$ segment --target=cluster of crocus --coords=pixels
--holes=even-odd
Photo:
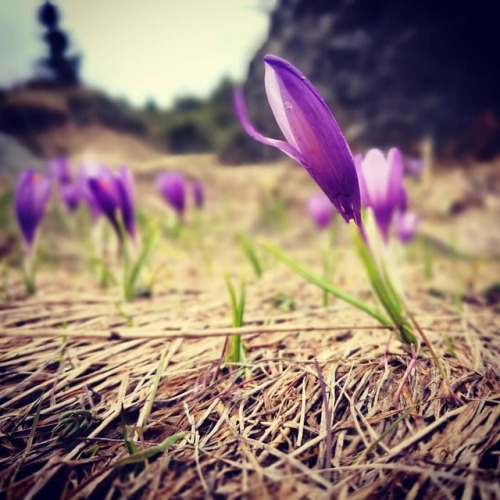
[[[156,182],[157,189],[165,201],[175,212],[181,221],[184,217],[187,201],[188,182],[183,174],[178,172],[164,172],[157,177]],[[203,186],[201,182],[197,180],[192,183],[192,187],[193,202],[196,209],[201,210],[205,202],[205,195]]]
[[[28,169],[21,173],[16,189],[14,202],[15,208],[15,214],[22,238],[25,252],[25,282],[28,293],[35,293],[34,268],[35,246],[38,228],[42,219],[49,201],[51,192],[51,181],[50,177],[42,175],[33,169]]]
[[[302,276],[330,293],[368,313],[382,324],[398,334],[401,341],[411,348],[412,359],[394,398],[394,403],[397,407],[402,388],[416,359],[418,351],[418,344],[404,304],[392,284],[386,266],[379,267],[363,227],[361,217],[361,203],[373,210],[379,228],[384,239],[388,238],[389,227],[396,210],[406,211],[406,194],[402,185],[403,167],[401,155],[397,149],[390,150],[387,160],[379,150],[371,150],[364,159],[358,158],[356,164],[339,127],[325,102],[314,87],[301,72],[287,61],[272,55],[266,55],[264,59],[265,67],[265,89],[271,109],[287,142],[266,137],[255,129],[248,119],[242,91],[237,91],[235,95],[235,108],[242,124],[247,133],[259,142],[279,149],[303,166],[334,205],[346,221],[354,220],[358,228],[355,240],[363,264],[366,270],[376,296],[385,310],[384,314],[314,275],[271,245],[264,245],[268,250]],[[447,375],[441,370],[444,380]],[[437,358],[433,356],[438,366]]]

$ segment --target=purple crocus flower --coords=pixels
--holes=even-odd
[[[181,218],[183,214],[185,207],[186,192],[185,179],[181,173],[175,172],[167,172],[158,176],[156,183],[159,191],[165,200],[177,213]]]
[[[100,207],[88,183],[89,179],[99,176],[99,168],[97,165],[85,163],[81,165],[77,178],[77,184],[80,190],[80,196],[87,204],[93,225],[95,225],[102,214]]]
[[[403,244],[407,244],[412,240],[415,235],[418,226],[420,221],[419,217],[416,213],[408,211],[398,212],[395,215],[395,225],[396,233],[399,239]]]
[[[118,218],[118,210],[120,206],[120,197],[113,173],[107,168],[102,165],[99,169],[97,176],[90,177],[87,182],[90,190],[101,212],[108,218],[119,238],[121,238],[121,233]]]
[[[120,168],[118,174],[114,174],[107,168],[103,166],[98,169],[97,175],[88,179],[88,185],[99,208],[108,219],[112,225],[120,239],[122,236],[120,228],[120,222],[118,218],[120,215],[124,228],[129,235],[135,242],[135,221],[134,204],[133,181],[132,176],[128,168],[124,167]]]
[[[199,181],[195,181],[192,188],[193,190],[193,195],[195,207],[198,209],[202,209],[204,205],[205,198],[204,189],[202,183]]]
[[[51,187],[51,181],[49,177],[43,176],[33,169],[27,169],[21,173],[15,194],[15,214],[22,236],[26,252],[31,254],[35,240],[37,229],[43,216],[50,197]]]
[[[68,184],[63,184],[59,186],[59,192],[62,199],[65,205],[70,212],[74,212],[78,207],[80,200],[80,192],[81,190],[77,183],[70,183]]]
[[[353,220],[361,226],[360,197],[357,176],[351,152],[343,135],[336,121],[325,102],[316,89],[302,73],[287,61],[272,55],[266,55],[264,59],[265,67],[265,87],[268,100],[276,120],[287,142],[266,137],[257,131],[249,121],[241,89],[235,93],[235,109],[246,132],[253,138],[262,143],[279,149],[304,167],[334,205],[346,221]]]
[[[319,192],[309,198],[308,203],[308,210],[311,217],[316,225],[320,229],[326,229],[330,224],[334,215],[334,207],[329,199],[323,192]]]
[[[385,241],[388,241],[390,224],[396,210],[406,210],[407,202],[406,193],[403,183],[403,158],[401,152],[396,148],[391,148],[386,159],[379,149],[370,149],[363,159],[359,154],[355,159],[355,163],[358,174],[362,205],[372,209],[379,229]]]

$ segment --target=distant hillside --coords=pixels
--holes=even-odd
[[[247,159],[239,154],[239,145],[248,140],[237,122],[232,109],[233,84],[228,80],[224,80],[207,100],[188,97],[178,99],[171,110],[160,109],[153,101],[142,108],[133,107],[125,100],[112,98],[101,91],[81,86],[63,87],[41,81],[28,83],[24,86],[0,92],[0,131],[16,138],[37,155],[46,158],[59,154],[76,154],[92,146],[91,141],[103,143],[101,135],[125,134],[137,144],[142,143],[145,147],[175,154],[217,152],[228,162],[240,162]]]

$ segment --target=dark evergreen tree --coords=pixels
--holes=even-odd
[[[54,79],[58,84],[67,85],[77,85],[79,82],[79,69],[80,57],[77,55],[68,55],[69,43],[68,35],[59,27],[59,22],[60,18],[58,8],[48,0],[38,9],[38,17],[39,21],[46,29],[44,36],[44,40],[48,46],[48,57],[41,59],[41,66],[48,69]]]

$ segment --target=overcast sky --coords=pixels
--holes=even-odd
[[[205,96],[214,88],[224,74],[237,79],[244,79],[251,57],[266,38],[269,24],[269,12],[276,0],[52,0],[59,7],[62,17],[60,26],[70,34],[73,52],[80,52],[83,56],[81,75],[86,83],[105,89],[114,96],[124,97],[137,104],[142,104],[150,97],[163,106],[169,106],[175,97],[190,94]],[[36,10],[43,0],[0,0],[0,86],[5,87],[32,75],[35,61],[45,54],[45,46],[40,39],[43,32],[36,18]]]

